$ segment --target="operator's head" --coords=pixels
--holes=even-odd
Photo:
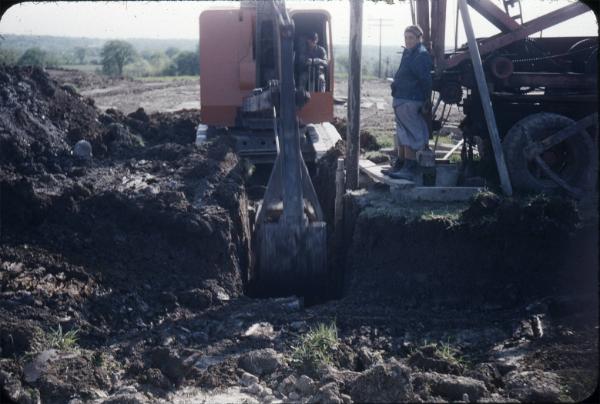
[[[317,45],[318,41],[319,38],[317,33],[315,32],[313,32],[309,34],[307,38],[307,42],[310,49],[312,49]]]
[[[404,32],[405,44],[406,49],[411,49],[413,48],[422,41],[423,33],[422,29],[417,25],[411,25],[406,28]]]

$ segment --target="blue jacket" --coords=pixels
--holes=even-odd
[[[429,99],[432,89],[432,77],[431,73],[432,65],[432,60],[426,48],[421,43],[412,49],[405,49],[402,56],[400,65],[394,77],[394,81],[391,85],[392,91],[392,97],[397,98],[418,101],[424,101]]]

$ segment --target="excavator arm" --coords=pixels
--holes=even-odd
[[[272,80],[267,88],[256,91],[244,100],[243,107],[245,112],[271,111],[277,142],[277,155],[261,207],[258,212],[254,234],[255,261],[252,282],[261,294],[281,296],[290,295],[320,295],[326,288],[328,279],[327,260],[327,229],[317,197],[301,152],[297,110],[307,100],[308,94],[295,88],[294,75],[294,24],[286,10],[284,1],[270,0],[270,7],[261,7],[262,12],[272,12],[275,25],[276,62],[279,80]]]

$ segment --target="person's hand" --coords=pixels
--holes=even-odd
[[[313,60],[312,58],[308,58],[306,62],[307,65],[311,65],[313,64]]]
[[[421,108],[421,112],[423,115],[427,115],[431,113],[431,102],[428,100],[426,100],[423,104]]]

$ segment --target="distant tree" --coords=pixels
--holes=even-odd
[[[47,53],[44,51],[36,47],[30,48],[25,51],[23,55],[19,59],[17,64],[23,66],[28,65],[33,66],[46,67],[47,61]]]
[[[163,52],[154,52],[146,59],[151,66],[155,74],[158,74],[162,72],[170,65],[171,61],[167,55]]]
[[[196,52],[185,51],[180,53],[176,56],[174,61],[176,66],[178,75],[199,75],[199,54]]]
[[[77,47],[74,50],[75,56],[80,65],[84,63],[87,52],[87,49],[82,47]]]
[[[174,47],[170,47],[166,49],[165,53],[168,57],[172,59],[174,56],[180,52],[178,48]]]
[[[19,59],[19,52],[11,48],[1,48],[0,46],[0,65],[4,64],[5,65],[16,65]]]
[[[113,40],[106,43],[103,47],[101,52],[102,60],[102,69],[104,74],[111,75],[122,76],[123,72],[123,68],[126,64],[134,61],[137,54],[135,50],[131,44],[127,42],[118,40]]]

